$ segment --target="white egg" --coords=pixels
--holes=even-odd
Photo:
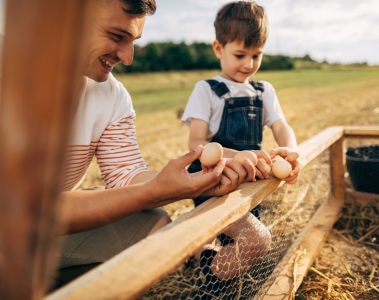
[[[244,160],[248,159],[252,162],[254,166],[256,166],[258,161],[256,154],[251,151],[247,150],[242,150],[244,151],[240,151],[234,155],[233,159],[234,159],[240,163],[242,164]]]
[[[280,179],[284,179],[288,177],[290,174],[292,170],[292,167],[290,163],[284,159],[280,157],[278,157],[273,160],[272,168],[272,172],[274,176]]]
[[[207,167],[210,167],[215,165],[222,159],[223,155],[223,148],[219,143],[215,142],[212,142],[205,145],[202,153],[200,157],[200,160],[201,164]]]

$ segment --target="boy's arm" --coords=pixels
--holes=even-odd
[[[188,144],[189,150],[194,150],[199,144],[204,145],[208,143],[207,139],[208,133],[208,123],[200,119],[194,118],[192,118],[190,123]]]
[[[292,128],[283,120],[279,120],[274,122],[271,128],[275,139],[279,147],[271,151],[270,154],[273,159],[277,154],[281,156],[291,163],[292,170],[289,176],[285,180],[287,184],[293,184],[298,180],[302,166],[298,159],[299,155],[297,148],[297,143],[295,134]]]
[[[210,142],[207,140],[208,134],[208,123],[200,119],[192,118],[191,120],[190,127],[189,140],[188,145],[190,150],[195,149],[199,144],[204,145]],[[227,177],[232,176],[227,172],[233,173],[239,177],[244,178],[248,181],[255,181],[255,176],[256,172],[254,167],[252,163],[241,165],[239,163],[229,160],[224,170],[224,174]],[[223,147],[223,156],[226,158],[231,158],[239,151],[232,149]]]
[[[287,147],[293,149],[295,152],[297,148],[297,143],[295,134],[292,128],[283,120],[279,120],[275,122],[274,122],[271,127],[274,138],[277,143],[279,147]]]

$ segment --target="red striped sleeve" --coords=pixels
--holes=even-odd
[[[97,146],[96,153],[97,160],[103,176],[103,180],[105,181],[107,188],[127,185],[134,176],[139,173],[147,170],[147,165],[141,153],[137,143],[135,126],[134,121],[134,117],[130,116],[123,119],[118,122],[111,125],[104,131]]]
[[[94,142],[89,145],[75,145],[69,146],[66,155],[66,160],[65,158],[63,177],[62,190],[66,191],[75,188],[81,181],[84,176],[89,165],[93,157],[97,143]]]

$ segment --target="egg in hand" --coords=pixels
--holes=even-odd
[[[222,159],[223,155],[223,148],[220,143],[214,142],[212,142],[205,145],[201,155],[199,159],[200,159],[201,164],[206,167],[211,167],[215,165]]]

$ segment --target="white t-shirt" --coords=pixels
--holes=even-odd
[[[210,140],[218,131],[221,120],[224,107],[224,103],[223,99],[231,97],[242,97],[246,96],[253,97],[257,95],[257,91],[252,87],[250,83],[240,83],[228,80],[220,76],[213,77],[213,79],[226,84],[230,92],[221,97],[221,98],[215,94],[208,83],[204,80],[197,82],[187,104],[181,120],[185,124],[189,126],[192,118],[200,119],[208,123],[209,134],[208,139]],[[280,104],[273,87],[268,81],[262,81],[264,87],[264,91],[262,95],[263,104],[262,121],[262,128],[265,126],[271,127],[274,122],[280,119],[285,120]]]
[[[140,152],[137,142],[134,120],[135,120],[135,112],[132,103],[131,97],[121,82],[117,81],[111,73],[107,81],[99,83],[87,78],[85,88],[82,94],[75,114],[72,133],[64,166],[64,180],[62,190],[69,190],[75,188],[81,181],[94,155],[96,156],[101,172],[107,188],[126,185],[137,174],[147,170],[147,165]]]

